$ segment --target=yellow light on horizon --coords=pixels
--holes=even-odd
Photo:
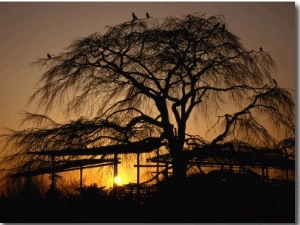
[[[114,183],[118,185],[122,184],[121,183],[121,178],[118,176],[117,175],[114,179]]]

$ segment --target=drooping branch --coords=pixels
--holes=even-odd
[[[232,132],[237,131],[240,133],[250,132],[252,134],[247,136],[255,135],[249,140],[254,141],[256,139],[262,141],[266,143],[273,140],[272,135],[267,131],[267,127],[270,125],[276,129],[281,130],[283,125],[283,127],[292,134],[295,128],[293,116],[289,117],[285,115],[286,111],[292,111],[294,103],[291,100],[291,96],[286,90],[275,87],[273,88],[268,88],[266,92],[259,93],[253,96],[250,102],[251,103],[241,110],[231,115],[226,114],[224,117],[225,121],[225,127],[223,132],[215,138],[213,139],[212,144],[215,144],[221,141],[228,135]],[[264,124],[263,121],[257,121],[252,114],[252,110],[262,116],[264,115],[268,115],[268,117],[272,123]]]

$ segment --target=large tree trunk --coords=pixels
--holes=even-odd
[[[170,152],[172,157],[173,163],[173,178],[179,182],[183,182],[181,181],[186,177],[187,167],[187,159],[183,151],[183,148],[185,140],[185,123],[181,123],[179,124],[178,125],[179,129],[178,130],[178,135],[175,131],[174,138],[171,143],[170,146]]]
[[[171,212],[176,218],[180,219],[184,209],[184,198],[185,194],[184,187],[184,181],[186,177],[187,163],[184,156],[182,149],[182,145],[181,147],[176,140],[173,145],[170,145],[170,152],[172,157],[173,167],[173,175],[170,180],[169,183],[170,186],[168,190],[169,191],[168,196],[168,203],[170,207]]]
[[[187,164],[182,151],[180,150],[176,150],[175,153],[173,151],[173,155],[171,152],[172,157],[173,167],[173,178],[177,180],[181,180],[185,178],[186,176]]]

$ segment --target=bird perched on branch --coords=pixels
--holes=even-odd
[[[51,55],[48,53],[47,52],[47,57],[50,59],[52,59]]]
[[[260,52],[264,51],[263,50],[262,46],[261,48],[260,46]]]
[[[132,14],[133,20],[134,20],[138,19],[134,12],[132,12]]]
[[[148,12],[147,11],[146,16],[149,20],[150,16]]]

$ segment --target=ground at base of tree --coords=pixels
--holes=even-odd
[[[237,182],[237,180],[232,181],[228,180],[224,182],[216,179],[204,178],[200,179],[187,179],[181,193],[181,198],[174,199],[174,193],[169,192],[165,193],[164,190],[170,190],[169,183],[162,183],[158,189],[157,198],[141,200],[139,204],[135,201],[129,198],[125,198],[117,200],[112,196],[101,195],[96,192],[91,192],[76,196],[70,196],[61,198],[45,197],[27,194],[20,195],[9,199],[5,198],[1,199],[0,204],[0,221],[9,223],[14,222],[69,222],[74,223],[81,222],[85,223],[114,222],[185,222],[242,223],[295,223],[295,187],[294,183],[278,186],[246,180]]]

